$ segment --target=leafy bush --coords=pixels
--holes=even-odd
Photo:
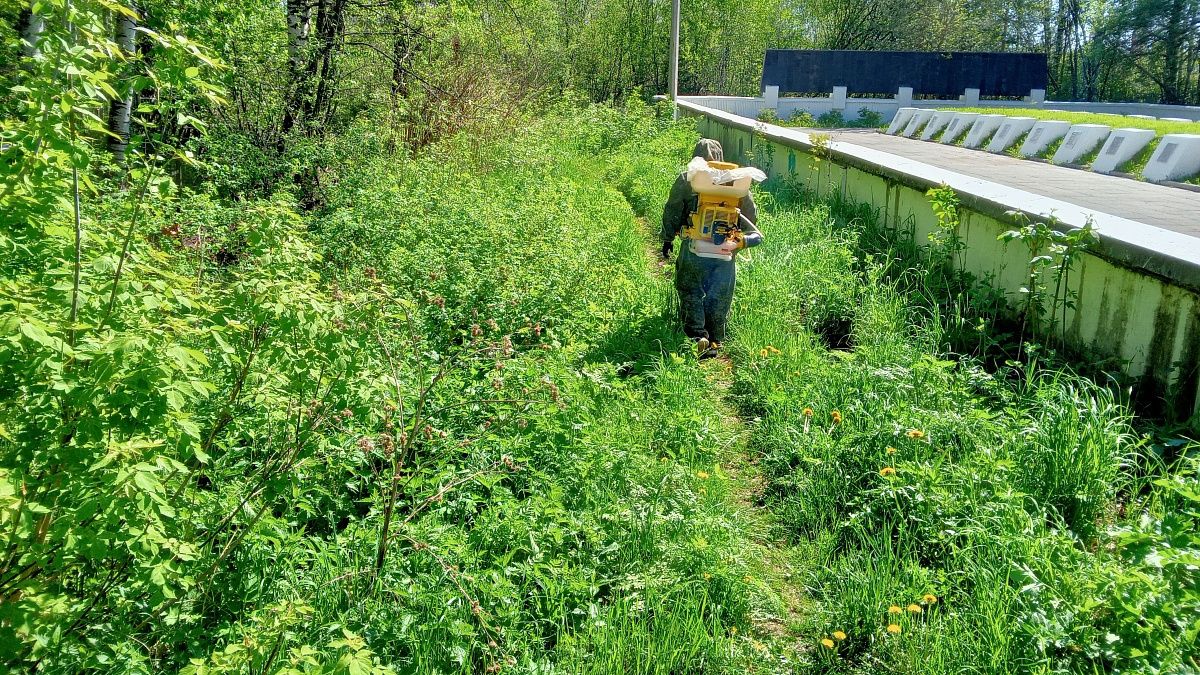
[[[207,194],[180,191],[156,173],[139,207],[137,190],[82,202],[87,233],[77,323],[63,322],[71,269],[69,212],[23,241],[37,256],[10,256],[5,267],[7,340],[0,345],[3,439],[0,443],[0,509],[8,538],[0,640],[8,667],[37,662],[48,671],[323,672],[473,672],[512,664],[531,670],[548,663],[636,663],[646,649],[672,651],[678,664],[719,663],[734,627],[745,625],[748,593],[738,556],[740,537],[708,473],[734,430],[695,409],[707,386],[695,363],[675,354],[683,340],[667,307],[674,290],[645,264],[648,233],[634,213],[652,218],[694,140],[694,134],[633,101],[626,108],[558,106],[517,136],[450,140],[417,159],[389,155],[369,119],[313,151],[325,153],[318,212],[304,218],[289,195],[257,200],[244,175],[214,176]],[[127,221],[138,213],[129,247],[98,223]],[[127,260],[118,279],[113,261]]]
[[[807,110],[797,110],[789,117],[786,123],[788,126],[809,127],[818,127],[817,119],[812,116]]]
[[[783,124],[786,126],[816,128],[876,128],[882,125],[882,114],[862,106],[858,111],[858,116],[852,120],[846,120],[841,110],[830,110],[816,118],[807,110],[797,110],[785,121],[780,122],[777,117],[770,120],[760,120]]]
[[[883,115],[876,111],[870,109],[866,107],[861,107],[858,112],[858,117],[855,121],[856,125],[863,128],[877,128],[883,125]]]
[[[826,112],[817,117],[817,126],[823,128],[838,128],[846,126],[846,122],[843,115],[842,111],[834,109]]]

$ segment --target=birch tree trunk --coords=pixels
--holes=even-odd
[[[108,129],[114,135],[109,137],[108,146],[116,162],[123,166],[126,160],[125,156],[130,136],[130,123],[133,100],[132,88],[128,84],[128,73],[122,85],[123,96],[111,103],[108,125]],[[116,42],[126,59],[132,59],[135,55],[136,19],[120,13],[117,18],[116,33]]]
[[[45,19],[38,13],[31,11],[24,11],[22,15],[22,49],[24,56],[32,58],[40,55],[40,40],[45,28]]]
[[[307,50],[308,39],[311,30],[312,8],[310,0],[286,0],[286,12],[288,32],[289,77],[289,93],[285,102],[284,118],[281,127],[284,137],[290,132],[296,123],[301,103],[304,99]]]

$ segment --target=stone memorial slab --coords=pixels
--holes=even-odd
[[[1200,134],[1168,134],[1163,137],[1142,172],[1142,177],[1150,181],[1185,180],[1200,174]]]
[[[955,114],[942,135],[940,142],[944,144],[952,144],[967,131],[979,116],[979,113],[960,113]]]
[[[1027,117],[1008,117],[1001,124],[999,128],[986,148],[988,152],[1003,152],[1013,145],[1020,137],[1030,131],[1037,122],[1037,118]]]
[[[963,147],[975,149],[980,147],[986,141],[997,131],[1006,118],[1006,115],[996,114],[985,114],[979,116],[971,127],[963,144]]]
[[[1192,123],[1196,121],[1191,119],[1186,118],[1172,117],[1164,117],[1158,119],[1165,122],[1188,123]]]
[[[1091,165],[1090,170],[1099,173],[1110,173],[1116,170],[1140,152],[1156,137],[1156,133],[1151,130],[1131,128],[1121,128],[1112,131],[1102,147],[1100,153]]]
[[[957,113],[953,111],[936,111],[920,135],[920,140],[931,140],[933,136],[942,131],[949,123]]]
[[[1071,126],[1070,122],[1054,120],[1038,121],[1031,129],[1018,154],[1022,157],[1032,157],[1046,149],[1050,144],[1066,135]]]
[[[1076,124],[1071,126],[1058,149],[1050,161],[1055,164],[1071,164],[1076,163],[1084,156],[1093,150],[1106,139],[1112,128],[1106,125],[1088,124]]]
[[[936,111],[931,109],[919,109],[910,119],[900,135],[911,138],[933,117]]]
[[[887,134],[893,135],[905,128],[908,122],[919,109],[911,107],[900,107],[886,131]]]

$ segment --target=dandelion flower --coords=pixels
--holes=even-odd
[[[664,462],[668,461],[668,458],[665,456],[660,459],[660,462]]]
[[[890,455],[896,453],[897,451],[898,450],[894,447],[890,446],[886,448],[886,454]]]
[[[887,632],[895,634],[901,633],[901,627],[897,624],[892,623],[887,626]]]
[[[746,583],[750,583],[751,579],[752,578],[748,575],[746,576],[745,576],[743,581]]]
[[[838,640],[845,640],[847,636],[843,631],[838,630],[833,632],[832,636]]]
[[[835,645],[832,639],[827,638],[821,639],[821,644],[827,648],[832,649]]]
[[[699,491],[700,494],[706,494],[706,489],[704,488],[700,488]]]
[[[831,412],[831,416],[834,424],[842,424],[842,415],[839,411],[835,410]]]
[[[731,634],[736,635],[738,631],[739,630],[735,627],[731,627],[730,630]]]
[[[899,606],[893,605],[889,607],[888,612],[890,614],[900,614],[904,612]]]
[[[774,347],[770,345],[768,345],[766,349],[772,353],[773,354],[779,354],[782,352],[781,351]]]
[[[895,475],[896,471],[894,468],[889,466],[884,468],[879,471],[880,475],[886,477],[890,476]]]
[[[925,437],[925,433],[921,430],[916,429],[912,429],[906,433],[908,438],[913,439],[921,439]]]
[[[707,479],[710,475],[706,472],[704,471],[700,471],[696,474],[699,478],[703,479]]]
[[[764,357],[764,358],[768,356],[768,352],[766,349],[762,349],[761,351],[760,349],[760,357]]]
[[[915,604],[910,604],[907,608],[908,611],[915,614],[919,614],[923,611],[921,607],[914,603]]]
[[[709,573],[704,573],[703,575],[704,579],[711,579],[711,576],[713,576]]]
[[[814,411],[810,408],[807,407],[803,409],[802,414],[806,417],[811,417],[814,415]]]
[[[937,597],[931,594],[925,594],[922,599],[925,603],[931,605],[937,603]]]

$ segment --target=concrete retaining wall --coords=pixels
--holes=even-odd
[[[1027,284],[1029,253],[1022,242],[1000,243],[998,236],[1018,225],[1008,211],[1018,211],[1042,220],[1053,211],[1063,229],[1081,227],[1091,218],[1100,240],[1077,262],[1068,282],[1077,295],[1074,308],[1066,311],[1066,339],[1071,346],[1099,357],[1120,359],[1131,376],[1144,377],[1143,392],[1165,399],[1175,413],[1185,417],[1200,412],[1200,240],[934,167],[850,143],[829,143],[827,161],[812,163],[813,139],[808,133],[762,123],[681,100],[681,115],[696,117],[699,134],[722,141],[727,160],[762,167],[771,177],[790,177],[824,194],[839,190],[851,200],[872,205],[888,228],[909,229],[918,243],[938,227],[926,190],[946,183],[957,192],[962,204],[959,234],[967,246],[959,261],[961,267],[1004,291],[1015,306],[1022,299],[1018,289]]]

